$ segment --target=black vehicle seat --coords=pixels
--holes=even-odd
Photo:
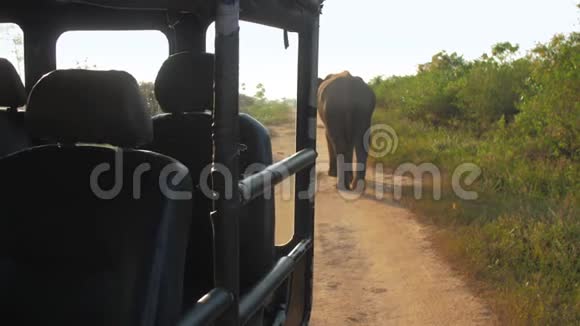
[[[135,79],[125,72],[112,71],[57,70],[42,77],[32,90],[27,106],[26,121],[32,136],[56,143],[26,149],[0,159],[0,196],[3,202],[0,223],[0,314],[7,323],[17,325],[47,324],[62,325],[175,325],[180,317],[185,253],[191,219],[192,203],[190,199],[181,200],[174,191],[192,192],[192,187],[187,168],[175,160],[157,153],[131,149],[152,139],[152,125]],[[160,176],[169,170],[184,178],[161,183]]]
[[[174,157],[184,163],[190,169],[196,192],[196,206],[193,216],[193,228],[195,235],[191,240],[187,258],[184,297],[184,308],[188,308],[202,296],[213,288],[213,232],[210,220],[212,201],[208,195],[203,193],[200,181],[201,172],[212,163],[212,125],[214,58],[213,54],[181,52],[170,56],[161,67],[155,83],[156,96],[164,113],[153,118],[155,135],[154,140],[147,148]],[[244,207],[240,212],[241,243],[240,247],[241,281],[240,285],[242,293],[253,287],[260,278],[273,266],[275,250],[274,243],[274,198],[272,193],[270,199],[261,198]],[[240,115],[240,126],[241,140],[246,150],[242,152],[241,163],[241,172],[252,163],[260,163],[264,166],[272,164],[272,152],[268,130],[249,115]]]
[[[30,140],[24,128],[23,112],[18,112],[18,108],[24,106],[26,102],[26,94],[24,86],[21,79],[13,65],[6,58],[0,58],[0,107],[7,109],[0,109],[0,157],[12,153],[30,146]]]
[[[188,247],[185,271],[183,309],[189,309],[196,301],[213,288],[213,231],[209,214],[212,209],[212,202],[203,192],[199,185],[201,172],[212,163],[212,146],[211,135],[212,115],[208,110],[212,106],[211,87],[202,90],[199,81],[195,87],[199,90],[193,93],[186,83],[193,77],[183,80],[185,72],[178,69],[170,70],[177,67],[172,66],[166,62],[157,77],[155,84],[155,91],[156,97],[164,113],[153,117],[154,139],[146,148],[175,158],[187,166],[190,171],[194,189],[194,200],[196,204],[192,216],[192,234]],[[196,77],[202,80],[213,72],[209,69],[197,72]],[[210,57],[200,56],[197,60],[204,61],[205,65],[211,64]],[[179,56],[172,56],[173,60],[180,60]],[[202,77],[202,73],[209,74]]]

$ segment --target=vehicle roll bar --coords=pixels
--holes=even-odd
[[[241,201],[243,206],[259,196],[271,190],[276,185],[315,163],[317,156],[317,154],[315,150],[308,148],[300,151],[294,155],[269,166],[263,170],[246,178],[239,182],[239,189],[241,197]]]
[[[255,287],[240,300],[239,309],[239,325],[244,325],[266,304],[268,297],[284,283],[290,276],[294,272],[295,268],[308,251],[312,249],[312,239],[306,239],[299,242],[289,254],[279,259],[277,263],[264,278],[260,280]],[[194,326],[209,325],[219,318],[227,309],[233,307],[233,297],[231,293],[221,288],[215,288],[199,300],[193,309],[187,313],[177,326]]]
[[[304,31],[299,33],[296,154],[272,165],[257,173],[241,180],[239,170],[239,145],[240,141],[239,118],[239,0],[216,0],[215,79],[215,101],[213,139],[215,148],[214,162],[229,171],[229,180],[219,173],[213,175],[213,188],[219,196],[215,203],[215,211],[211,213],[214,230],[214,272],[215,288],[197,302],[195,307],[185,315],[178,326],[193,326],[213,324],[221,326],[240,326],[248,322],[266,303],[275,293],[275,302],[291,293],[297,301],[303,302],[298,318],[292,325],[307,324],[312,304],[312,296],[314,229],[314,195],[315,185],[317,116],[316,103],[318,63],[318,19],[304,26]],[[239,277],[240,272],[239,251],[239,208],[268,191],[292,175],[296,175],[295,182],[294,236],[290,243],[279,248],[277,262],[263,278],[240,300]],[[295,294],[290,292],[281,285],[285,282],[303,287]],[[232,185],[237,185],[231,196],[226,196]]]
[[[183,317],[178,326],[208,325],[215,321],[228,307],[232,306],[233,300],[233,296],[226,290],[219,288],[215,288],[199,300],[197,302],[194,308]]]
[[[239,12],[239,0],[217,0],[216,6],[215,67],[215,107],[214,114],[213,139],[215,147],[214,160],[230,172],[231,184],[237,185],[239,180],[239,149],[238,144],[240,139],[239,122]],[[233,190],[233,196],[224,196],[228,189],[228,180],[223,176],[217,174],[213,177],[214,189],[218,194],[222,194],[216,202],[216,209],[211,215],[214,231],[214,279],[216,288],[222,288],[230,292],[232,298],[232,302],[216,321],[216,325],[238,326],[239,274],[239,199],[239,192]]]
[[[308,239],[301,241],[292,251],[290,254],[279,259],[277,263],[269,273],[248,293],[240,300],[239,314],[241,326],[246,324],[260,308],[264,306],[269,296],[280,287],[283,282],[291,275],[299,261],[303,258],[305,254],[312,246],[312,240]]]

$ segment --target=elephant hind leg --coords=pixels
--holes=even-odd
[[[353,178],[352,163],[353,165],[353,147],[348,144],[344,144],[338,148],[336,148],[337,158],[338,176],[337,187],[341,190],[346,191],[350,190],[350,188]]]
[[[359,190],[363,191],[366,187],[366,168],[368,156],[367,150],[364,144],[365,140],[364,138],[366,129],[360,129],[355,138],[355,144],[354,144],[356,156],[356,169],[355,175],[352,186],[352,190]]]
[[[328,175],[332,177],[337,177],[337,157],[334,144],[328,132],[329,131],[326,131],[326,135],[327,143],[329,154],[329,166]]]

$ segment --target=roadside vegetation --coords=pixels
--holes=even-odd
[[[252,96],[240,94],[240,112],[249,114],[263,124],[268,127],[291,122],[294,118],[293,113],[296,104],[294,100],[287,99],[273,100],[266,98],[266,92],[265,88],[262,84],[258,84],[256,93]],[[139,86],[147,103],[149,109],[152,116],[163,113],[155,97],[154,90],[154,84],[151,82],[141,82]]]
[[[539,45],[524,56],[519,55],[519,46],[508,43],[495,44],[491,52],[474,61],[464,60],[459,54],[442,52],[433,56],[432,61],[420,66],[416,75],[403,77],[375,78],[370,83],[377,95],[378,107],[373,122],[388,124],[398,132],[399,146],[396,152],[380,160],[392,169],[403,163],[434,163],[447,175],[442,200],[424,197],[418,200],[406,195],[404,202],[431,223],[440,227],[436,241],[450,259],[458,261],[481,289],[490,293],[497,312],[505,323],[528,325],[580,325],[580,220],[578,208],[580,189],[580,32],[567,35],[557,35],[548,43]],[[474,163],[481,168],[483,174],[469,188],[478,192],[479,198],[473,201],[460,200],[452,191],[449,180],[454,169],[462,163]]]
[[[257,92],[252,96],[240,94],[240,112],[249,114],[266,126],[269,127],[291,122],[293,119],[293,112],[296,104],[294,100],[285,99],[279,100],[271,100],[266,97],[266,90],[262,83],[256,86]]]

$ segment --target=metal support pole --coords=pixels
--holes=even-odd
[[[51,71],[56,69],[56,44],[60,31],[49,28],[36,29],[38,28],[29,28],[25,25],[24,47],[27,51],[24,51],[25,73],[25,87],[28,94],[34,85],[42,76]],[[54,24],[50,18],[40,16],[35,13],[33,17],[38,26],[53,26]]]
[[[298,105],[297,114],[297,135],[296,141],[297,151],[309,148],[316,150],[317,117],[318,69],[318,49],[319,19],[316,19],[307,32],[300,33],[299,40],[298,89],[297,101]],[[304,281],[304,309],[302,313],[301,324],[305,324],[309,320],[312,306],[313,277],[314,227],[316,178],[316,166],[314,162],[310,167],[299,172],[296,177],[295,212],[295,229],[294,242],[306,239],[311,239],[313,245],[306,254]]]
[[[218,172],[213,175],[214,188],[219,197],[216,203],[216,209],[212,215],[212,220],[214,227],[214,270],[215,286],[227,290],[232,294],[233,300],[232,304],[215,323],[220,326],[238,326],[239,280],[239,219],[240,198],[237,189],[225,189],[233,186],[237,187],[239,180],[238,162],[239,158],[239,109],[238,105],[239,81],[238,71],[239,67],[239,0],[216,0],[216,29],[215,52],[216,56],[215,83],[214,137],[215,153],[215,163],[229,172],[225,175]],[[231,194],[230,198],[225,196]]]
[[[297,123],[296,148],[297,152],[306,149],[312,149],[316,151],[317,113],[317,93],[318,87],[317,83],[318,73],[318,20],[316,20],[308,32],[299,33],[298,77],[297,112]],[[315,164],[313,164],[297,174],[296,178],[295,211],[295,236],[297,241],[306,238],[312,237],[313,233],[314,203],[314,195],[316,175]]]

